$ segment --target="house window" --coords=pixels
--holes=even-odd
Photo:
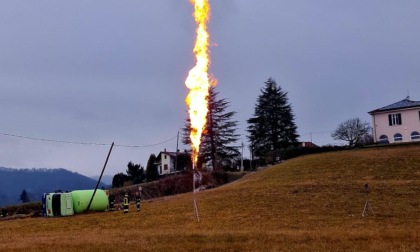
[[[164,170],[168,170],[168,165],[166,163],[164,166]]]
[[[168,156],[164,155],[164,159],[167,159],[167,157]]]
[[[396,113],[398,114],[389,114],[388,116],[389,122],[389,126],[400,125],[402,124],[401,117],[401,113]]]
[[[414,140],[419,140],[420,138],[420,133],[416,131],[415,131],[411,133],[411,139]]]
[[[382,143],[389,143],[388,138],[386,135],[381,135],[379,139],[379,142]]]
[[[400,133],[396,133],[394,136],[394,140],[395,142],[400,141],[404,140],[403,139],[402,135]]]

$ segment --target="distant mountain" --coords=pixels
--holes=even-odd
[[[112,184],[113,175],[103,175],[101,179],[101,182],[109,186],[113,185]],[[99,176],[91,176],[93,177],[89,177],[97,181],[99,178]]]
[[[98,181],[85,176],[62,168],[56,169],[46,169],[42,168],[38,169],[13,169],[0,167],[0,206],[10,205],[20,203],[20,196],[23,190],[27,192],[31,201],[41,201],[42,194],[48,192],[53,192],[57,190],[66,191],[89,189],[94,189]],[[107,184],[101,183],[98,188],[106,188]]]

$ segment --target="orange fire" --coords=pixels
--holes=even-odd
[[[196,35],[196,39],[193,52],[194,52],[196,60],[196,64],[190,71],[185,83],[190,90],[189,94],[186,98],[186,102],[189,107],[189,113],[191,124],[191,130],[190,137],[192,144],[192,155],[193,167],[195,166],[197,161],[202,134],[206,124],[206,119],[208,111],[208,102],[207,98],[209,94],[210,82],[210,78],[208,73],[208,69],[210,64],[209,45],[209,34],[207,30],[207,24],[210,14],[210,6],[208,0],[189,0],[194,6],[194,16],[197,26]]]

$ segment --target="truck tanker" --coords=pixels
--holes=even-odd
[[[71,192],[66,192],[44,193],[42,199],[42,208],[43,216],[47,217],[64,216],[68,216],[72,215],[86,211],[93,194],[94,190],[76,190]],[[107,210],[108,206],[108,191],[97,189],[89,210],[92,211],[103,211]]]

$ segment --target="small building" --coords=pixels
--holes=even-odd
[[[159,175],[166,175],[171,174],[176,172],[175,169],[175,162],[177,155],[177,153],[175,152],[169,152],[165,149],[164,151],[159,153],[156,160],[155,165],[157,166]]]
[[[403,142],[420,141],[420,101],[414,101],[410,100],[410,97],[406,97],[405,99],[378,109],[367,112],[372,116],[373,134],[374,142],[379,143],[396,143]]]
[[[303,148],[319,148],[319,146],[311,142],[300,142],[298,146],[298,147]]]

